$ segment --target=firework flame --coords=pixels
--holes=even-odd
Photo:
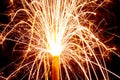
[[[92,32],[94,24],[86,18],[90,15],[96,15],[95,10],[102,5],[103,1],[97,5],[96,0],[42,0],[31,0],[29,1],[25,0],[21,0],[22,3],[24,8],[22,9],[17,10],[17,11],[14,15],[11,21],[6,27],[2,33],[3,40],[14,41],[15,43],[14,47],[13,48],[13,56],[17,54],[18,53],[22,53],[19,55],[21,55],[20,59],[17,59],[18,63],[15,64],[17,65],[16,69],[5,78],[7,80],[14,79],[14,77],[18,75],[21,71],[25,72],[25,74],[23,73],[21,80],[25,78],[26,77],[28,77],[28,80],[32,80],[33,79],[37,80],[41,80],[45,79],[46,80],[50,79],[52,75],[51,70],[51,57],[54,56],[58,56],[59,58],[59,63],[60,67],[59,70],[60,76],[59,74],[60,80],[80,80],[78,79],[92,80],[93,74],[95,78],[95,79],[99,80],[99,76],[100,77],[105,80],[109,80],[109,76],[108,73],[110,73],[119,78],[120,78],[119,76],[112,72],[107,69],[104,56],[107,56],[109,52],[113,51],[114,48],[110,48],[100,41],[98,37]],[[17,25],[16,23],[13,27],[9,27],[15,23],[15,19],[18,15],[19,14],[25,14],[29,18],[24,20],[21,19],[21,21],[16,21]],[[84,8],[86,7],[84,6],[92,4],[99,7],[97,7],[91,11],[90,11]],[[97,72],[98,70],[99,74],[98,76]],[[0,40],[2,39],[0,35]],[[10,1],[13,3],[13,0]]]

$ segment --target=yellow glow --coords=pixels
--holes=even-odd
[[[57,32],[54,31],[50,36],[50,39],[48,44],[50,45],[50,53],[54,56],[59,56],[62,50],[61,48],[60,37],[59,38]]]
[[[51,41],[50,50],[50,51],[53,56],[58,55],[60,55],[61,51],[61,48],[59,44],[54,42],[55,41]]]

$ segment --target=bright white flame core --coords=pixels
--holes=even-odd
[[[59,56],[62,50],[61,43],[61,38],[60,40],[61,36],[58,34],[60,33],[55,31],[57,30],[55,30],[48,36],[51,36],[47,39],[49,39],[48,42],[49,46],[50,46],[49,50],[52,55],[55,56]]]
[[[59,43],[52,41],[51,40],[50,47],[50,53],[54,56],[59,56],[61,52],[61,47]]]

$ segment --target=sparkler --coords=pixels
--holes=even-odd
[[[20,62],[16,65],[18,66],[16,70],[11,73],[6,79],[7,80],[11,79],[18,75],[19,73],[22,69],[27,69],[23,71],[27,74],[23,76],[22,77],[23,80],[26,76],[28,76],[28,80],[33,80],[31,79],[40,80],[44,79],[47,80],[52,77],[52,80],[76,80],[80,79],[93,80],[91,72],[93,72],[93,74],[97,80],[98,80],[100,74],[104,80],[109,80],[109,76],[108,73],[110,73],[119,78],[120,78],[118,75],[108,70],[105,63],[105,59],[104,56],[107,56],[109,52],[113,51],[113,48],[111,48],[107,46],[98,39],[100,38],[96,36],[92,31],[92,27],[97,28],[93,22],[87,19],[89,15],[96,15],[95,10],[102,5],[103,2],[98,4],[97,5],[96,0],[45,0],[31,0],[29,1],[25,0],[21,0],[21,1],[23,5],[24,9],[19,9],[14,15],[11,21],[6,27],[2,33],[3,38],[5,42],[5,40],[14,41],[15,43],[13,50],[14,54],[12,55],[14,55],[19,52],[23,53],[21,54],[21,58],[16,60]],[[14,24],[16,16],[19,14],[23,14],[23,13],[27,14],[28,18],[27,20],[22,20],[18,22],[12,27],[9,25]],[[98,7],[95,8],[91,11],[90,11],[84,8],[86,7],[84,6],[92,4]],[[99,75],[97,73],[96,68],[99,72]],[[10,1],[13,3],[13,0]]]
[[[52,80],[59,80],[59,57],[58,56],[54,56],[52,59]]]

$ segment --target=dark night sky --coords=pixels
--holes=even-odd
[[[104,14],[104,10],[102,9],[98,9],[98,11],[96,11],[100,14],[96,15],[100,18],[95,18],[96,22],[97,25],[98,23],[101,19],[101,18],[105,18],[107,22],[107,24],[104,28],[103,26],[103,29],[106,29],[106,26],[108,29],[108,27],[112,28],[113,27],[117,27],[117,28],[113,30],[113,29],[109,32],[113,32],[113,33],[118,35],[119,37],[120,35],[120,0],[112,0],[112,2],[108,3],[107,3],[102,7],[106,7],[104,8],[106,9],[111,13],[113,14],[107,14],[106,11],[104,15],[103,12]],[[8,14],[11,10],[12,9],[14,9],[15,10],[12,5],[10,6],[9,0],[0,0],[0,34],[1,32],[2,31],[4,26],[1,24],[5,24],[9,23],[10,19],[10,15],[9,17]],[[110,54],[110,60],[105,61],[107,62],[108,69],[117,74],[120,76],[120,58],[114,54]],[[9,62],[9,58],[10,54],[6,54],[9,52],[7,51],[8,52],[4,51],[4,48],[3,50],[2,45],[0,45],[0,69],[4,66],[6,66]],[[116,37],[113,37],[115,38],[111,41],[105,44],[112,45],[116,46],[118,50],[118,51],[116,52],[120,54],[120,38]],[[105,32],[101,33],[104,36],[101,36],[105,39],[108,39],[106,38],[105,37],[107,33]],[[117,79],[113,76],[112,75],[110,76],[111,80],[119,80]],[[16,6],[19,8],[19,7],[17,4]],[[109,34],[108,34],[109,36],[111,35]]]

